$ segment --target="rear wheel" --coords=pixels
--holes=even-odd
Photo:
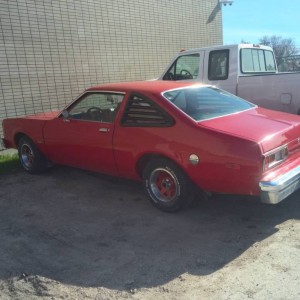
[[[19,140],[18,147],[18,151],[19,157],[21,164],[26,171],[32,174],[37,174],[45,171],[47,167],[47,160],[44,156],[38,149],[35,145],[28,137],[24,136]]]
[[[189,180],[183,171],[174,163],[166,159],[154,159],[147,164],[143,172],[144,186],[152,204],[161,210],[168,212],[174,212],[190,205],[193,199],[193,189]]]

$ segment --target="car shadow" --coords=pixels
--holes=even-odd
[[[86,172],[66,167],[57,167],[50,172],[37,176],[19,172],[2,177],[0,183],[0,220],[1,236],[0,259],[0,277],[7,279],[18,276],[22,280],[31,275],[38,275],[68,284],[86,287],[103,287],[119,290],[124,290],[157,286],[170,281],[185,273],[197,275],[207,275],[217,271],[237,258],[255,244],[266,239],[278,231],[277,226],[290,219],[299,219],[300,211],[299,192],[294,194],[280,204],[273,206],[262,204],[255,199],[239,196],[214,196],[208,201],[197,202],[192,208],[175,214],[170,214],[159,211],[150,204],[145,195],[141,184],[130,181]]]

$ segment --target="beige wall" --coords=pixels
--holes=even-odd
[[[221,12],[216,8],[217,0],[38,0],[0,0],[0,105],[0,119],[47,110],[61,108],[87,87],[105,82],[149,79],[157,77],[179,49],[222,44],[222,23]]]

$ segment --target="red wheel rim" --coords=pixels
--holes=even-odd
[[[179,192],[179,186],[177,181],[174,175],[168,170],[163,168],[159,168],[154,170],[153,170],[150,176],[150,184],[151,190],[155,196],[158,200],[164,202],[168,202],[172,201],[178,196]]]

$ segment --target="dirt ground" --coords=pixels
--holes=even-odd
[[[44,175],[30,175],[20,171],[0,176],[0,299],[173,299],[226,299],[230,300],[253,299],[300,299],[300,239],[300,192],[295,193],[277,206],[263,205],[257,201],[242,197],[224,196],[214,196],[211,200],[197,203],[191,209],[175,214],[163,213],[153,207],[147,199],[139,183],[104,176],[64,167],[57,167]]]

